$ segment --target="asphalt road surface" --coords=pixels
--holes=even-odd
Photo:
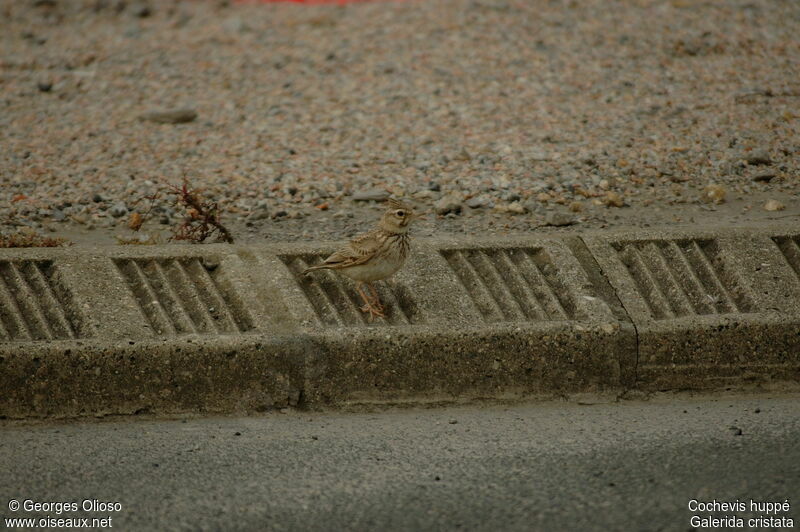
[[[4,518],[32,516],[38,524],[59,525],[42,519],[107,519],[96,523],[121,530],[698,530],[710,514],[700,505],[714,501],[735,503],[734,508],[717,511],[714,515],[740,517],[742,525],[797,521],[800,498],[800,397],[796,395],[747,395],[743,396],[663,397],[655,400],[597,404],[559,402],[384,411],[373,413],[271,413],[262,417],[98,422],[29,426],[9,424],[0,427],[0,516]],[[23,506],[57,501],[68,505],[39,507],[39,511],[9,511],[13,499]],[[750,501],[780,503],[771,509],[750,506]]]

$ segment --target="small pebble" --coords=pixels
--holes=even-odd
[[[772,164],[772,161],[768,151],[763,149],[757,149],[748,153],[745,158],[748,164],[753,165],[768,165]]]
[[[566,213],[558,212],[550,212],[546,217],[545,221],[545,225],[550,226],[559,227],[572,225],[576,223],[575,218],[571,215]]]
[[[112,217],[119,218],[124,216],[128,213],[128,209],[125,203],[119,202],[114,205],[109,211]]]
[[[449,195],[442,198],[435,203],[434,209],[437,215],[455,214],[460,214],[462,211],[462,201],[457,195]]]
[[[522,205],[519,201],[514,201],[508,205],[508,212],[514,214],[525,214],[527,211],[526,207]]]
[[[624,201],[621,195],[614,191],[610,191],[606,193],[605,200],[605,204],[610,207],[617,207],[619,208],[624,206]]]
[[[149,17],[152,13],[150,6],[144,3],[137,3],[131,6],[131,11],[133,15],[137,17],[144,18]]]
[[[210,257],[206,256],[201,259],[201,262],[203,266],[207,271],[211,272],[215,270],[219,267],[220,262],[218,258]]]
[[[473,197],[465,202],[466,206],[472,209],[476,209],[484,207],[486,204],[485,200],[479,197]]]
[[[513,203],[495,205],[494,210],[497,212],[512,214],[525,214],[527,211],[526,207],[518,202],[511,202]]]
[[[182,109],[155,111],[146,112],[139,116],[141,120],[142,120],[165,124],[175,124],[186,123],[194,121],[198,116],[195,110],[186,108],[188,109]]]
[[[242,18],[238,16],[234,16],[227,19],[222,22],[222,27],[227,31],[234,33],[238,33],[243,31],[247,28]]]
[[[358,192],[353,195],[352,199],[355,201],[376,201],[380,202],[385,201],[389,199],[391,195],[387,190],[380,188],[375,188],[367,190]]]
[[[766,202],[764,206],[764,210],[769,211],[781,211],[785,209],[785,205],[781,202],[773,199],[771,199]]]
[[[248,215],[246,219],[251,221],[267,219],[270,217],[270,213],[269,208],[265,205],[259,206]]]
[[[713,184],[705,187],[702,197],[702,200],[707,203],[711,203],[720,204],[725,202],[726,196],[726,189],[720,185]]]

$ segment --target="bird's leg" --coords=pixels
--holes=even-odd
[[[356,288],[359,294],[362,298],[365,303],[365,307],[360,308],[362,311],[366,311],[366,307],[370,306],[370,301],[366,294],[364,292],[362,287],[363,283],[361,282],[357,282],[356,284]]]
[[[371,283],[366,283],[374,299],[373,302],[373,306],[379,310],[379,311],[383,311],[383,307],[380,301],[378,293],[374,285],[370,282]]]
[[[364,292],[362,286],[363,283],[359,282],[356,284],[357,290],[364,301],[365,305],[361,307],[361,311],[369,313],[369,321],[371,322],[376,316],[379,317],[386,318],[382,311],[382,309],[376,308]]]

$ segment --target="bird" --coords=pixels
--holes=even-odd
[[[387,201],[386,209],[375,228],[354,238],[319,264],[306,269],[302,272],[304,276],[313,271],[325,269],[335,270],[356,282],[356,288],[365,304],[360,310],[369,314],[370,323],[376,317],[385,318],[384,310],[373,282],[387,279],[397,272],[405,262],[410,250],[410,238],[408,232],[412,221],[416,215],[411,206],[399,200],[392,198]],[[363,290],[364,285],[368,286],[372,299]]]

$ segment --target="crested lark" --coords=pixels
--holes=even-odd
[[[315,270],[324,269],[337,270],[344,275],[356,281],[356,287],[365,304],[360,310],[369,313],[370,322],[375,317],[385,317],[377,292],[371,282],[387,279],[401,268],[405,261],[409,251],[409,226],[415,215],[412,207],[397,200],[391,199],[387,203],[387,209],[375,229],[356,237],[345,246],[334,253],[320,264],[306,269],[303,275]],[[374,299],[370,299],[362,289],[365,283],[368,287]]]

